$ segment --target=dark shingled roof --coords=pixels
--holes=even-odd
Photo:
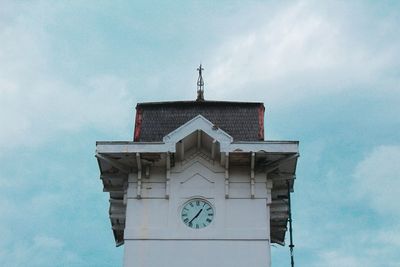
[[[160,102],[138,103],[136,107],[136,116],[134,141],[147,142],[162,141],[163,137],[190,120],[200,114],[233,137],[234,141],[255,141],[264,140],[264,107],[263,103],[251,102],[204,101],[175,101],[173,102]]]

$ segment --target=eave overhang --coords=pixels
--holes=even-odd
[[[143,142],[121,141],[96,141],[96,153],[103,154],[118,154],[141,153],[167,153],[165,152],[176,153],[176,148],[175,143],[155,142]],[[225,145],[221,145],[221,152],[247,152],[284,153],[288,154],[299,153],[298,149],[299,141],[261,141],[259,142],[233,142]]]
[[[268,141],[246,142],[233,142],[232,138],[220,129],[216,128],[211,122],[200,115],[164,137],[163,142],[104,141],[96,141],[96,156],[99,166],[101,179],[104,186],[103,191],[110,193],[110,205],[109,214],[112,228],[117,246],[122,245],[124,240],[126,193],[129,173],[134,172],[148,164],[153,164],[155,161],[165,159],[171,155],[178,154],[177,145],[183,138],[197,131],[201,131],[207,134],[213,141],[218,143],[219,152],[221,163],[224,156],[229,154],[230,166],[243,163],[243,159],[247,160],[254,156],[255,162],[255,168],[263,170],[272,184],[271,192],[272,198],[269,202],[270,212],[270,222],[271,242],[283,245],[288,221],[288,205],[287,201],[288,191],[292,192],[296,175],[297,160],[299,156],[299,141]]]

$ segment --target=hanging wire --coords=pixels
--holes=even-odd
[[[290,243],[289,247],[290,251],[291,263],[291,267],[294,267],[294,256],[293,252],[294,246],[293,242],[292,223],[291,205],[290,184],[289,180],[287,180],[287,185],[288,193],[287,191],[288,197],[288,215],[289,229]]]

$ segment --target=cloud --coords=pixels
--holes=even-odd
[[[347,255],[342,255],[344,254],[336,251],[328,251],[330,252],[325,252],[319,255],[320,259],[320,262],[316,265],[314,266],[335,267],[341,266],[362,267],[360,266],[366,267],[371,265],[365,265],[365,259],[358,257]]]
[[[328,246],[325,248],[314,254],[316,256],[309,266],[313,266],[318,267],[322,266],[331,267],[344,266],[359,267],[370,267],[381,266],[394,267],[398,266],[398,246],[393,247],[386,243],[380,243],[380,240],[375,240],[375,235],[371,234],[368,238],[362,236],[354,235],[348,244],[343,244],[341,239],[337,240],[336,239],[338,247],[332,248],[334,246]]]
[[[37,235],[31,240],[25,240],[18,243],[15,243],[10,246],[2,248],[2,253],[0,253],[0,264],[3,266],[27,266],[38,267],[53,266],[56,262],[65,266],[73,266],[82,265],[83,263],[82,259],[80,259],[78,255],[65,249],[63,242],[53,237],[44,235]]]
[[[379,238],[379,231],[372,231],[367,234],[365,231],[357,231],[342,237],[338,235],[336,239],[331,239],[329,243],[312,250],[313,257],[308,260],[308,266],[312,266],[319,267],[319,266],[334,267],[340,266],[363,267],[388,266],[393,267],[398,266],[398,246],[386,241]]]
[[[210,58],[211,66],[208,81],[209,87],[216,88],[211,93],[218,97],[228,96],[235,97],[258,98],[264,94],[269,103],[288,106],[294,103],[304,103],[322,95],[339,94],[348,94],[349,90],[375,91],[377,87],[382,91],[394,91],[400,78],[392,71],[399,68],[400,42],[395,25],[396,19],[388,13],[387,17],[375,16],[372,21],[369,12],[353,14],[347,11],[360,8],[355,4],[343,4],[336,2],[321,5],[314,1],[300,1],[288,6],[279,6],[279,11],[271,14],[267,8],[260,8],[259,14],[265,12],[264,20],[255,20],[246,32],[238,33],[222,44]],[[376,42],[378,37],[382,39],[391,40],[391,42]]]
[[[2,217],[0,224],[0,266],[54,266],[54,261],[60,266],[110,266],[116,255],[110,256],[106,259],[100,258],[93,258],[86,262],[81,259],[90,253],[97,253],[102,254],[104,249],[112,247],[112,237],[110,233],[107,215],[107,196],[101,193],[101,183],[96,179],[96,175],[85,162],[84,156],[68,160],[68,156],[63,156],[64,168],[52,170],[58,163],[58,159],[45,158],[43,163],[37,161],[32,165],[21,158],[20,164],[29,169],[28,173],[22,172],[15,176],[23,181],[13,184],[12,179],[3,179],[5,186],[11,180],[11,187],[0,187],[0,213]],[[100,239],[105,239],[104,246],[98,246]],[[76,166],[75,170],[71,170],[67,166]],[[0,173],[0,180],[4,178]],[[4,160],[6,165],[9,161]]]
[[[124,81],[112,76],[96,77],[85,84],[79,86],[79,90],[61,81],[52,81],[44,77],[40,80],[32,81],[29,87],[24,87],[16,78],[14,81],[0,82],[3,87],[8,82],[10,90],[2,90],[0,103],[2,110],[0,117],[0,123],[5,126],[0,133],[0,147],[7,148],[22,145],[36,145],[62,132],[66,134],[89,128],[95,128],[107,131],[114,131],[118,129],[125,128],[128,121],[130,103]]]
[[[42,248],[59,249],[63,247],[63,242],[55,238],[50,237],[46,236],[35,236],[34,240],[34,245]]]
[[[400,166],[398,162],[400,155],[400,146],[394,145],[382,145],[374,148],[356,165],[352,176],[351,187],[352,197],[347,198],[348,204],[334,200],[335,203],[339,203],[341,209],[347,209],[351,207],[353,214],[348,220],[344,220],[342,213],[334,222],[334,226],[344,224],[340,236],[332,236],[328,231],[324,236],[330,236],[335,242],[331,240],[327,243],[314,249],[318,252],[313,266],[349,266],[356,267],[361,266],[365,267],[380,266],[398,266],[398,253],[400,249],[399,220],[400,208],[398,204],[398,195]],[[327,231],[326,223],[322,222],[324,230]],[[336,229],[334,233],[340,232]],[[321,236],[324,232],[319,232]]]
[[[387,247],[390,247],[396,250],[400,249],[400,228],[398,224],[391,229],[380,230],[376,236],[377,243],[378,243]]]
[[[94,159],[88,164],[89,145],[80,148],[73,142],[65,142],[65,136],[90,139],[85,133],[103,131],[116,138],[132,129],[132,107],[138,94],[146,94],[149,100],[165,97],[179,98],[187,92],[186,79],[181,75],[186,63],[199,55],[206,55],[206,99],[238,99],[264,101],[290,109],[294,103],[307,114],[298,112],[294,120],[309,131],[301,136],[304,155],[301,160],[297,190],[296,245],[298,258],[310,266],[397,266],[400,228],[391,224],[398,222],[399,208],[396,204],[395,190],[399,185],[394,174],[400,172],[394,161],[399,158],[399,146],[377,146],[352,171],[353,159],[330,161],[332,154],[362,153],[359,145],[343,149],[343,135],[337,133],[346,127],[353,137],[362,134],[368,141],[380,139],[360,128],[360,120],[367,120],[387,141],[388,124],[375,124],[380,119],[395,124],[398,112],[400,45],[399,22],[390,9],[383,10],[369,4],[336,2],[301,1],[282,4],[275,3],[230,7],[222,13],[215,8],[207,10],[217,17],[198,24],[183,23],[190,32],[186,31],[175,20],[167,39],[158,38],[161,33],[156,30],[148,36],[148,22],[137,18],[144,32],[128,30],[113,18],[116,14],[100,5],[96,8],[44,3],[3,4],[0,11],[0,151],[5,155],[0,173],[0,213],[4,218],[0,232],[0,266],[48,266],[57,260],[67,266],[86,266],[90,261],[111,266],[123,256],[105,246],[113,246],[107,213],[107,194],[102,194]],[[336,103],[360,104],[357,110],[338,110],[336,104],[330,116],[320,117],[324,111],[309,103],[323,97],[330,100],[336,96]],[[384,97],[366,104],[348,96],[354,91],[373,97],[377,95]],[[132,79],[129,63],[139,57],[138,69],[144,69]],[[33,145],[37,148],[23,153],[3,153],[10,150]],[[37,146],[55,140],[63,149]],[[152,22],[155,30],[164,21],[161,16]],[[198,46],[191,46],[194,34],[200,36]],[[155,65],[164,70],[170,68],[169,72],[155,74]],[[210,35],[206,37],[196,28],[208,29]],[[147,89],[128,92],[128,87]],[[132,9],[127,9],[126,17],[132,18]],[[131,50],[136,43],[138,37],[140,49]],[[126,69],[120,72],[106,71],[114,68]],[[186,47],[177,51],[173,48],[182,44]],[[99,67],[94,64],[108,64],[108,68]],[[116,52],[120,61],[112,61]],[[278,116],[281,124],[290,124]],[[315,140],[311,145],[304,138]],[[158,59],[153,65],[146,62]],[[372,113],[364,117],[366,109]],[[327,171],[333,164],[335,171]],[[355,186],[346,188],[351,181]],[[338,120],[345,121],[337,127]],[[195,8],[203,15],[203,9]],[[83,263],[79,257],[87,257]],[[333,128],[323,129],[328,124]]]
[[[49,62],[53,51],[51,47],[52,37],[46,29],[46,21],[35,16],[37,11],[37,7],[31,11],[31,16],[17,16],[13,19],[0,23],[0,95],[0,124],[3,128],[0,132],[0,150],[9,149],[21,146],[28,146],[40,144],[60,133],[66,134],[90,128],[95,128],[99,130],[117,132],[127,127],[131,115],[130,109],[133,102],[128,95],[127,80],[114,74],[98,73],[77,81],[58,75]]]
[[[315,159],[309,155],[302,159],[302,165],[314,166],[312,171],[308,170],[305,180],[298,181],[294,197],[295,210],[294,211],[295,228],[296,259],[308,266],[349,266],[354,267],[361,266],[365,267],[382,266],[397,266],[399,261],[398,254],[400,247],[400,231],[399,227],[400,215],[400,209],[398,203],[398,195],[400,167],[398,163],[400,156],[400,145],[380,145],[369,149],[362,159],[355,162],[348,168],[339,164],[330,163],[326,169]],[[347,151],[348,156],[342,160],[353,163],[354,154]],[[314,171],[319,168],[321,172]],[[328,170],[334,168],[333,172]],[[308,149],[308,154],[312,150]],[[318,180],[313,180],[314,176]]]
[[[399,162],[400,154],[400,146],[378,146],[373,149],[357,166],[354,173],[354,189],[358,196],[360,198],[364,201],[376,212],[382,215],[396,216],[400,220],[400,206],[398,202],[398,194],[400,186],[400,166]]]

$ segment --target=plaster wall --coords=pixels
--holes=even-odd
[[[207,160],[201,157],[195,157],[184,163],[179,162],[170,172],[170,199],[165,199],[166,187],[166,169],[161,167],[152,168],[148,177],[142,177],[142,198],[137,200],[137,174],[130,174],[126,198],[127,203],[126,212],[126,223],[124,235],[125,243],[125,251],[124,266],[160,266],[160,262],[166,262],[165,266],[205,266],[270,266],[269,221],[269,206],[270,192],[267,188],[266,176],[262,173],[255,173],[255,198],[251,198],[250,189],[250,169],[246,167],[232,167],[230,171],[229,198],[225,198],[225,170],[218,163]],[[206,198],[212,205],[215,212],[214,220],[209,226],[201,229],[192,229],[183,224],[180,217],[181,209],[185,202],[194,197]]]
[[[124,267],[181,267],[185,266],[196,267],[226,267],[270,267],[270,245],[268,241],[230,240],[208,240],[206,241],[200,240],[195,241],[191,240],[132,240],[125,243]]]

